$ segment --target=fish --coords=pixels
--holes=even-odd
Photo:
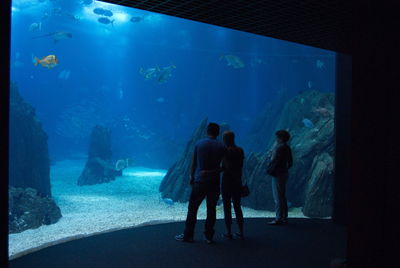
[[[41,31],[41,28],[42,24],[40,21],[39,23],[36,22],[32,23],[29,27],[29,31],[33,32],[37,31]]]
[[[157,100],[157,102],[162,103],[164,102],[164,98],[163,97],[159,97]]]
[[[312,111],[315,113],[316,113],[325,117],[329,117],[332,116],[332,112],[330,112],[327,108],[323,107],[314,107]]]
[[[41,65],[49,69],[54,68],[58,63],[59,62],[56,56],[54,55],[50,55],[43,57],[40,61],[39,58],[35,57],[35,61],[34,65],[36,66],[40,64]]]
[[[119,99],[123,99],[124,92],[123,91],[121,87],[119,90]]]
[[[134,23],[136,22],[139,22],[143,20],[143,17],[139,16],[134,16],[129,20]]]
[[[321,69],[325,67],[325,63],[321,60],[317,59],[319,60],[316,60],[316,67],[319,69]]]
[[[314,128],[314,125],[311,120],[310,120],[306,118],[305,117],[302,121],[305,127],[310,128]]]
[[[127,163],[126,160],[121,159],[117,161],[115,166],[115,170],[119,171],[127,167]]]
[[[51,37],[54,41],[56,44],[58,41],[65,40],[72,38],[72,34],[68,32],[60,31],[56,31],[58,32],[54,32],[39,36],[33,37],[33,39],[41,38],[46,37]]]
[[[84,5],[89,5],[93,3],[93,0],[83,0],[80,2]]]
[[[162,198],[162,201],[169,206],[170,206],[174,205],[174,201],[172,199],[168,198]]]
[[[109,17],[113,16],[113,12],[109,10],[104,9],[104,11],[103,15]]]
[[[113,25],[114,20],[111,20],[107,18],[103,17],[102,17],[98,19],[98,23],[99,22],[103,24],[111,24]]]
[[[159,77],[158,76],[158,81],[159,83],[163,83],[167,81],[172,75],[172,70],[176,68],[176,66],[172,64],[173,65],[168,66],[163,68]]]
[[[156,77],[157,73],[161,71],[159,67],[160,66],[157,66],[153,68],[147,68],[145,71],[145,69],[141,67],[139,71],[139,73],[143,75],[145,79],[145,80],[149,80],[155,77]]]
[[[101,8],[95,8],[94,10],[93,8],[93,12],[98,15],[103,15],[105,10]]]
[[[236,69],[241,68],[242,68],[246,65],[245,64],[242,59],[241,60],[238,56],[232,55],[224,55],[222,54],[219,59],[221,60],[224,59],[227,61],[227,66],[231,66]]]
[[[313,84],[312,81],[308,81],[307,85],[309,86],[307,87],[311,89]]]

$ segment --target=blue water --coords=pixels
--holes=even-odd
[[[201,120],[206,117],[215,122],[227,122],[236,133],[238,145],[242,143],[252,124],[252,120],[262,111],[266,103],[275,101],[280,91],[286,91],[289,97],[310,89],[328,92],[335,90],[335,53],[320,49],[173,17],[96,1],[68,0],[13,0],[11,59],[11,80],[16,82],[23,98],[34,107],[48,137],[50,157],[55,161],[87,153],[88,136],[94,125],[99,124],[112,128],[113,157],[118,158],[131,157],[140,165],[152,168],[167,168],[177,159],[190,136]],[[139,69],[158,68],[170,67],[172,71],[163,83],[159,83],[161,72],[154,78],[147,81]],[[59,61],[58,65],[51,69],[34,65],[32,60],[35,55],[40,59],[48,55],[56,55]],[[101,16],[92,12],[96,7],[112,11],[113,16],[107,18],[113,23],[103,24],[98,21]],[[240,68],[232,68],[221,55],[232,55],[240,59],[245,65]],[[73,37],[55,42],[51,36],[38,37],[55,32],[71,33]]]

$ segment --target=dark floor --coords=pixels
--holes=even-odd
[[[291,219],[289,225],[283,226],[270,226],[266,224],[269,219],[246,219],[246,227],[247,240],[226,240],[220,237],[224,230],[223,221],[217,220],[215,244],[209,245],[202,240],[202,232],[204,221],[199,221],[197,226],[196,241],[191,244],[173,241],[174,235],[182,232],[184,226],[183,222],[155,225],[135,228],[98,235],[53,246],[21,257],[9,262],[11,268],[24,267],[56,268],[61,267],[110,268],[141,267],[191,267],[233,267],[310,268],[328,268],[331,260],[336,257],[343,257],[345,253],[346,236],[345,227],[332,224],[330,220],[304,219]]]

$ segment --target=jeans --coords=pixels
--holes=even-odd
[[[186,217],[184,236],[189,238],[193,238],[194,234],[195,225],[197,221],[197,215],[198,209],[203,200],[206,198],[207,206],[207,216],[205,224],[205,229],[204,234],[208,239],[212,239],[214,234],[214,227],[216,220],[216,207],[220,192],[219,184],[214,182],[197,182],[192,186],[192,190],[189,201],[187,219]]]
[[[288,216],[288,210],[287,201],[285,193],[286,189],[286,183],[288,179],[288,174],[286,173],[287,174],[282,174],[272,178],[272,187],[273,197],[275,202],[276,218],[277,221],[287,220]]]
[[[239,227],[239,232],[243,234],[243,224],[244,220],[242,211],[241,206],[241,184],[237,185],[223,185],[222,189],[222,193],[224,209],[224,215],[225,223],[227,230],[227,231],[230,235],[231,231],[232,219],[231,203],[232,201],[233,205],[236,217],[236,220]]]

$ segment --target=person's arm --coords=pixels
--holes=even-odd
[[[222,166],[221,168],[213,170],[201,170],[201,175],[204,176],[213,176],[220,175],[218,174],[224,170],[224,169]]]
[[[282,149],[283,149],[280,145],[276,150],[276,151],[273,158],[270,163],[268,167],[269,172],[270,174],[275,172],[275,170],[279,163],[282,161],[283,155]]]
[[[197,151],[195,146],[194,152],[192,158],[191,168],[190,173],[190,184],[191,186],[194,182],[194,178],[197,162]]]

